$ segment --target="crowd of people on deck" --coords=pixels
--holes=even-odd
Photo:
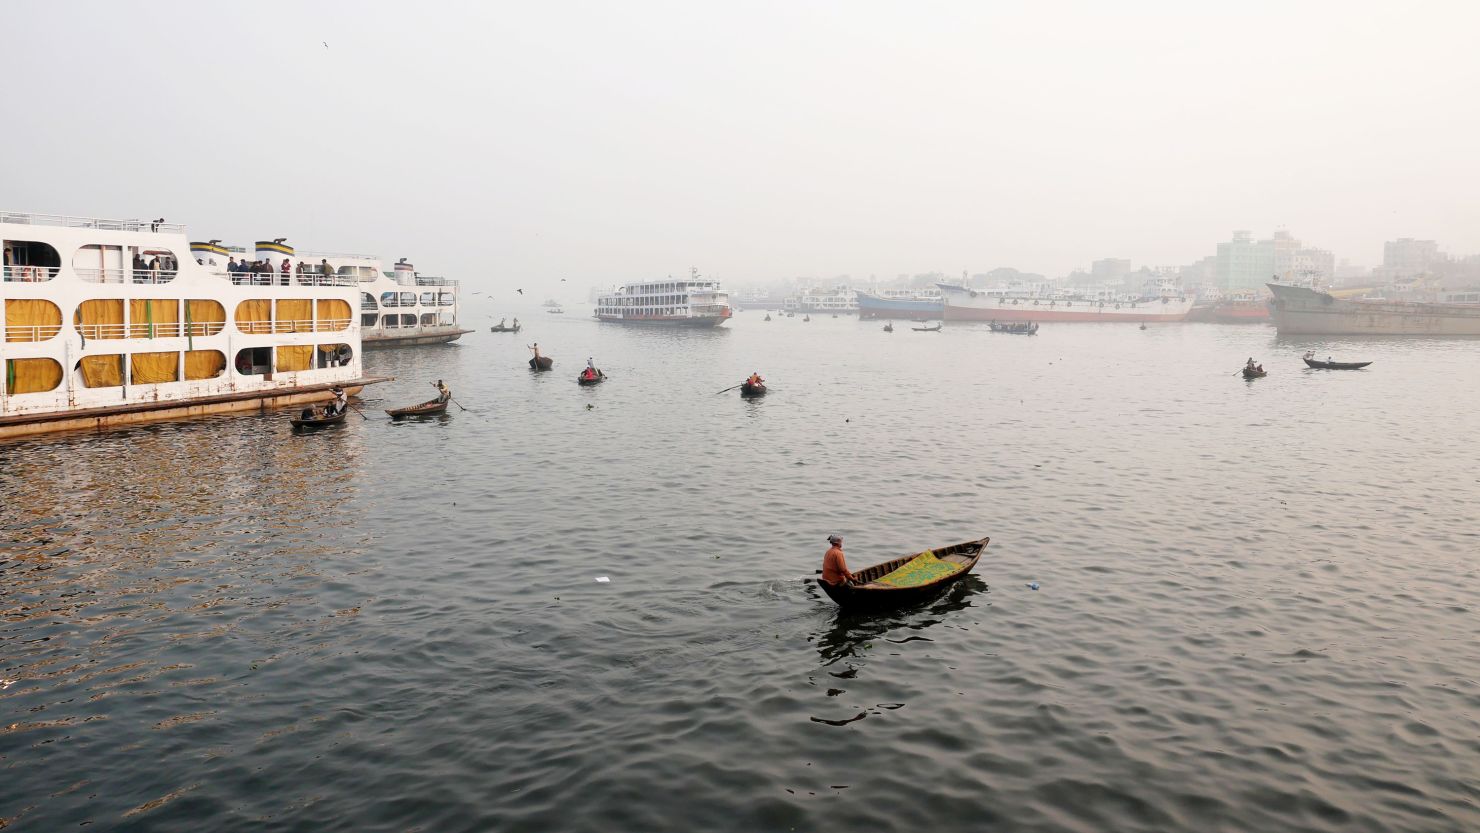
[[[270,259],[248,260],[244,257],[239,261],[233,256],[227,266],[227,271],[233,284],[271,285],[275,284],[288,285],[295,280],[300,284],[329,285],[333,283],[334,269],[324,258],[316,267],[300,260],[295,266],[289,258],[284,258],[276,268]]]

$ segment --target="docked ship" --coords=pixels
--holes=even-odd
[[[856,290],[857,308],[860,318],[878,318],[914,320],[933,320],[942,318],[944,301],[939,289],[910,290],[906,289],[885,289],[876,293],[860,290]]]
[[[360,280],[349,276],[290,272],[255,274],[225,271],[229,251],[216,243],[188,243],[182,224],[18,213],[0,213],[4,258],[0,303],[3,307],[5,384],[0,399],[0,438],[80,428],[98,428],[204,414],[285,406],[329,399],[336,383],[352,394],[378,378],[364,377],[360,355],[361,325],[352,312]],[[281,239],[257,243],[257,259],[277,262]]]
[[[851,313],[859,311],[859,301],[854,291],[846,287],[838,287],[830,289],[809,289],[790,295],[783,300],[782,310],[789,313]]]
[[[1095,295],[1071,294],[1061,292],[1026,294],[975,290],[959,285],[939,284],[944,298],[944,319],[950,321],[1117,322],[1173,322],[1185,320],[1192,308],[1193,299],[1183,294],[1171,279],[1159,279],[1137,295],[1100,293]]]
[[[733,315],[727,293],[719,287],[719,281],[702,279],[696,269],[691,269],[688,280],[667,279],[625,285],[598,297],[594,316],[601,321],[634,324],[647,324],[675,326],[711,327],[721,325]]]
[[[1270,305],[1272,318],[1280,334],[1353,335],[1480,336],[1480,295],[1473,293],[1454,293],[1449,300],[1431,303],[1374,299],[1339,299],[1331,294],[1303,287],[1272,283],[1267,285],[1273,295]]]
[[[320,252],[304,252],[300,254],[310,268],[326,263],[335,276],[355,279],[360,288],[360,306],[363,343],[366,348],[381,346],[406,346],[452,342],[471,331],[458,326],[459,282],[442,277],[421,275],[406,258],[400,258],[387,273],[378,258],[368,255]]]
[[[1186,320],[1200,322],[1234,324],[1245,323],[1268,323],[1270,319],[1268,300],[1259,293],[1238,293],[1229,297],[1221,297],[1205,302],[1201,299],[1195,304]]]

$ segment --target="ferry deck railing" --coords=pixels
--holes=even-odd
[[[121,231],[183,234],[185,230],[184,224],[159,222],[149,220],[94,218],[63,215],[37,214],[17,212],[0,212],[0,223],[20,224]]]
[[[216,335],[222,332],[225,326],[224,322],[158,322],[154,323],[134,322],[130,324],[115,323],[103,324],[79,324],[75,326],[84,339],[109,340],[140,338],[203,337]]]
[[[58,273],[58,267],[20,265],[4,265],[3,270],[3,281],[8,282],[41,282],[51,280]]]
[[[233,272],[216,271],[211,274],[217,277],[230,280],[233,285],[244,286],[286,286],[290,285],[311,286],[336,286],[343,287],[359,285],[360,281],[356,276],[335,274],[326,276],[318,273],[276,272],[269,273]]]
[[[74,267],[74,271],[80,280],[91,283],[144,284],[162,284],[172,282],[178,275],[179,269],[139,270],[129,270],[121,268],[90,268]]]
[[[6,325],[5,330],[5,342],[36,342],[49,340],[57,335],[61,329],[61,324],[45,324],[41,325]]]
[[[351,324],[352,318],[336,319],[298,320],[248,321],[237,321],[236,326],[239,331],[248,334],[297,333],[318,332],[337,332],[347,330]]]

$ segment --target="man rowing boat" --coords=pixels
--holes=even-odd
[[[832,535],[827,539],[832,546],[824,555],[821,577],[822,581],[835,585],[854,582],[856,576],[847,569],[842,547],[843,539],[836,535]]]

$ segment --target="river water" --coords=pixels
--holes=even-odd
[[[925,334],[847,318],[774,319],[749,311],[713,333],[628,328],[530,311],[520,335],[491,334],[481,327],[455,345],[368,353],[367,369],[398,377],[364,393],[365,420],[295,437],[282,411],[0,444],[0,828],[20,830],[760,831],[1455,831],[1480,829],[1476,595],[1480,342],[1414,340],[1279,340],[1271,327],[1046,325],[1036,337],[997,335],[970,324]],[[991,535],[975,574],[932,606],[888,615],[843,618],[809,581],[835,531],[854,569],[914,550]],[[393,425],[379,409],[424,400],[443,377],[465,407],[437,420]],[[1304,351],[1376,362],[1361,372],[1307,372],[1298,359]],[[759,369],[773,392],[755,403],[717,392]],[[590,355],[611,379],[585,390],[572,378]],[[528,341],[556,358],[554,373],[527,371]],[[1272,372],[1250,383],[1234,375],[1251,354]]]

